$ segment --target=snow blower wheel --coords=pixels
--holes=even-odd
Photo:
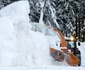
[[[81,53],[78,49],[78,53],[77,51],[76,56],[78,59],[78,66],[81,66]]]

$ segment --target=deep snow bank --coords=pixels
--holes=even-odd
[[[15,50],[16,52],[15,43],[14,41],[17,39],[15,39],[14,28],[13,24],[10,19],[9,19],[6,17],[1,17],[0,20],[0,66],[7,66],[13,64],[11,62],[16,55]]]
[[[31,26],[28,21],[29,21],[28,12],[29,14],[29,5],[28,1],[18,1],[20,2],[16,2],[12,4],[11,4],[0,10],[0,66],[4,66],[19,65],[23,65],[21,64],[25,65],[25,63],[26,59],[23,59],[25,55],[23,56],[20,51],[22,51],[22,54],[24,50],[22,48],[22,46],[20,46],[19,48],[18,43],[18,42],[21,35],[21,38],[23,33],[22,32],[20,36],[17,34],[20,34],[20,31],[24,32],[22,31],[26,32],[25,33],[30,31],[31,27]],[[19,45],[21,42],[21,45],[23,45],[22,44],[20,39]],[[23,38],[25,36],[24,34]],[[24,44],[23,48],[25,46]],[[29,62],[28,64],[30,64]]]
[[[5,39],[12,38],[13,38],[13,37],[14,33],[13,35],[14,29],[14,28],[13,24],[10,19],[9,19],[6,17],[1,17],[0,20],[0,35],[4,37]]]
[[[26,28],[28,28],[28,31],[31,28],[31,25],[27,23],[29,23],[29,18],[28,15],[30,11],[30,9],[29,9],[30,7],[29,7],[29,4],[28,1],[19,1],[19,2],[15,2],[15,3],[13,3],[3,8],[0,10],[0,17],[3,17],[3,16],[8,17],[13,22],[14,25],[16,25],[16,24],[24,24],[24,26],[27,26]],[[23,25],[22,26],[23,26]]]
[[[4,43],[0,42],[1,47],[3,47],[3,45],[5,45],[4,47],[4,49],[6,49],[6,50],[2,50],[3,48],[0,49],[0,50],[2,50],[2,51],[0,51],[1,53],[0,53],[1,59],[0,60],[1,62],[0,62],[0,66],[20,66],[20,65],[48,65],[51,64],[51,58],[49,54],[49,45],[47,41],[46,36],[43,33],[37,32],[31,30],[31,24],[29,23],[29,17],[28,14],[29,14],[29,11],[31,11],[29,10],[29,4],[28,1],[19,1],[19,2],[16,2],[12,4],[7,6],[7,7],[3,8],[2,10],[0,10],[0,19],[1,21],[0,21],[1,23],[0,23],[0,26],[3,27],[0,29],[0,31],[2,31],[1,34],[0,34],[1,36],[0,37],[2,37],[4,35],[5,40],[3,40],[2,38],[0,38],[1,39],[1,41],[3,40]],[[10,38],[10,40],[7,39],[7,38],[5,38],[6,36],[8,36],[13,38]],[[3,22],[3,26],[1,26]],[[4,54],[4,51],[6,54]],[[14,40],[12,41],[12,39]],[[6,43],[7,45],[5,45]],[[3,18],[3,21],[2,18]],[[8,25],[6,26],[6,25]],[[8,45],[8,47],[7,46]],[[4,18],[3,17],[4,17]],[[9,55],[8,55],[9,54]]]

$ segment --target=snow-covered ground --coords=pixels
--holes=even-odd
[[[85,70],[85,67],[71,67],[67,66],[69,67],[63,66],[54,66],[50,65],[52,66],[19,66],[7,67],[0,67],[0,70]]]
[[[50,47],[56,48],[56,49],[60,50],[59,46],[60,40],[58,36],[52,29],[53,28],[49,28],[41,24],[37,23],[33,23],[29,22],[30,20],[28,15],[30,11],[30,9],[28,1],[19,1],[7,6],[4,8],[0,10],[0,70],[54,70],[52,69],[58,70],[56,69],[65,70],[69,69],[72,70],[72,69],[79,70],[85,70],[85,63],[84,58],[85,60],[84,51],[85,50],[84,45],[85,43],[82,43],[81,47],[78,48],[81,50],[82,58],[82,62],[81,67],[77,67],[69,66],[65,61],[61,63],[59,62],[55,62],[50,55],[49,50]]]

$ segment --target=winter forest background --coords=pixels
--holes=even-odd
[[[55,27],[61,30],[64,35],[66,36],[70,36],[74,34],[75,32],[77,37],[78,35],[79,40],[81,41],[85,41],[85,0],[28,0],[28,1],[30,5],[30,14],[28,14],[30,17],[30,22],[33,22],[38,23],[40,18],[41,12],[42,10],[43,14],[43,20],[44,24],[54,27]],[[13,2],[18,1],[20,0],[1,0],[0,4],[0,8],[2,8],[7,5]],[[42,4],[43,2],[43,6]]]

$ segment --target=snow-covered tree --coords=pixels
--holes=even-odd
[[[29,17],[30,15],[30,20],[33,22],[39,22],[40,14],[41,9],[40,5],[39,0],[29,0],[30,8],[30,12]]]
[[[79,23],[80,17],[82,17],[83,13],[84,14],[84,10],[82,10],[84,7],[81,5],[83,5],[85,1],[83,0],[29,0],[30,6],[30,15],[29,13],[30,17],[30,20],[33,22],[39,22],[40,18],[41,11],[42,7],[41,6],[42,2],[44,2],[43,11],[43,18],[44,24],[48,25],[61,29],[61,30],[63,33],[64,34],[71,33],[72,34],[76,29],[77,27],[78,29],[79,24],[76,23]],[[81,10],[83,11],[79,11]],[[83,12],[81,13],[79,12]]]
[[[78,0],[56,0],[58,1],[54,0],[51,0],[51,4],[55,10],[56,11],[56,15],[54,15],[58,18],[56,19],[60,26],[62,31],[64,32],[62,33],[74,32],[72,31],[76,29],[74,27],[75,25],[75,17],[79,11],[80,3],[80,1]]]

